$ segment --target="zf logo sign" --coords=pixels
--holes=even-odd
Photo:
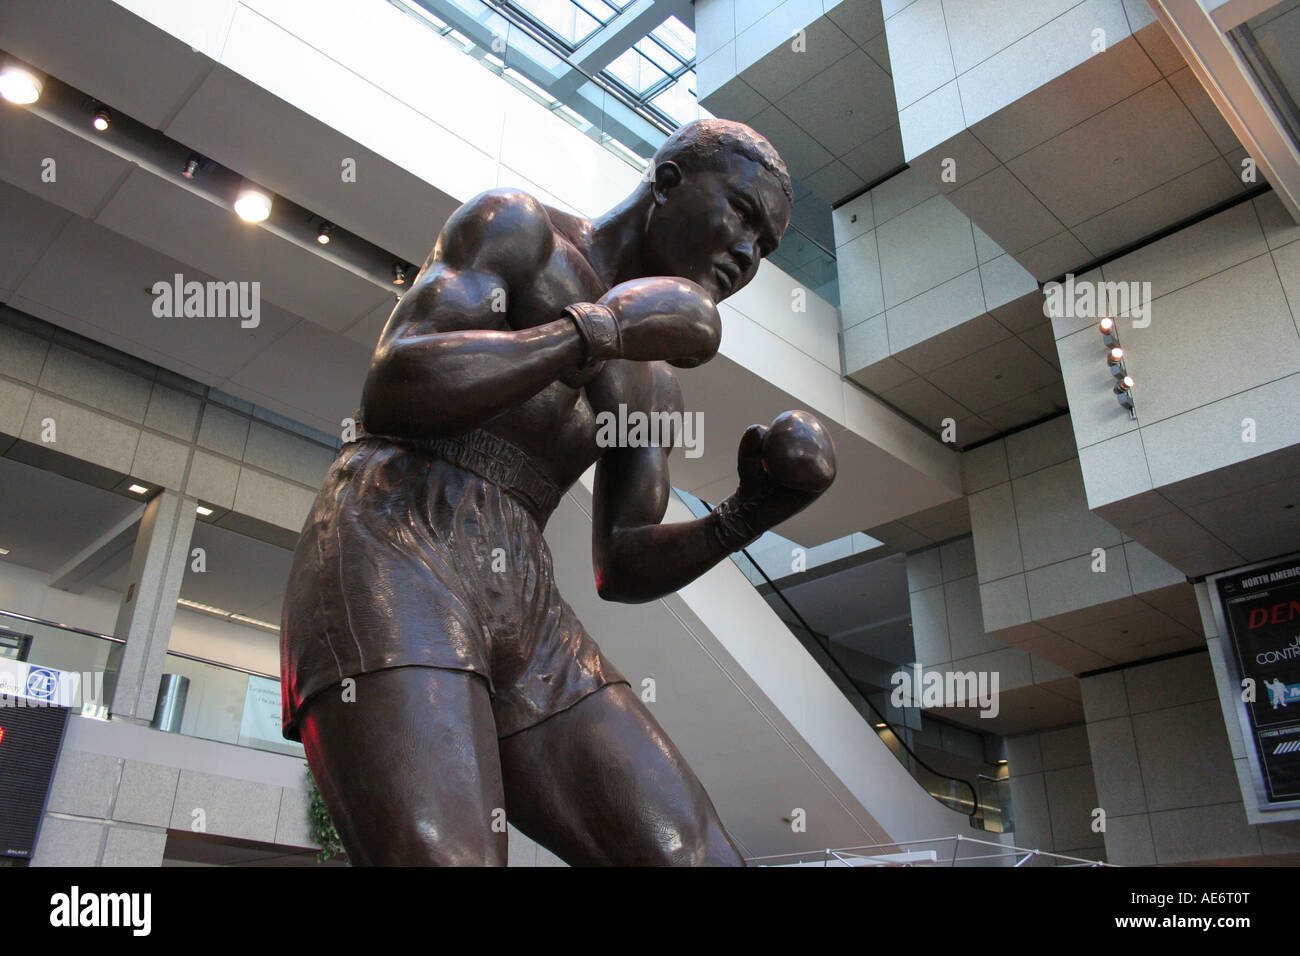
[[[42,668],[32,668],[28,675],[26,685],[26,693],[30,696],[40,700],[53,701],[58,687],[58,679],[56,673],[50,670]]]

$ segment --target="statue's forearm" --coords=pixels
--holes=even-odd
[[[578,368],[584,359],[584,344],[573,322],[567,318],[519,331],[472,330],[440,333],[397,341],[377,352],[363,395],[362,409],[365,427],[372,433],[422,438],[455,433],[483,424],[500,413],[520,405],[565,374]]]
[[[647,602],[675,592],[690,583],[748,542],[729,539],[716,512],[695,520],[669,524],[655,524],[618,529],[609,536],[597,570],[597,585],[599,594],[607,600],[629,603]]]

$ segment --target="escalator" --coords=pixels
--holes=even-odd
[[[1010,790],[1004,767],[1001,776],[994,765],[968,774],[956,775],[942,772],[921,756],[909,742],[913,734],[911,729],[889,720],[872,698],[881,689],[864,684],[837,657],[830,637],[813,629],[789,598],[746,549],[731,556],[739,566],[743,560],[756,571],[770,590],[771,597],[793,617],[793,622],[778,614],[790,631],[865,721],[873,728],[915,780],[942,806],[969,817],[970,827],[991,833],[1010,833],[1013,829],[1010,807]],[[688,495],[680,495],[694,514],[700,516],[711,510],[708,503]]]

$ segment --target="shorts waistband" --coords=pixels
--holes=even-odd
[[[543,524],[558,505],[563,493],[559,487],[535,465],[528,454],[504,438],[480,429],[457,435],[423,439],[415,439],[377,434],[366,431],[358,424],[357,440],[377,439],[416,449],[479,476],[521,500],[539,522]]]

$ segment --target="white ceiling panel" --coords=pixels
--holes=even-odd
[[[975,412],[980,413],[1060,381],[1060,373],[1017,338],[1009,338],[930,373],[930,379],[944,391]]]
[[[191,546],[205,548],[206,571],[201,574],[187,573],[182,584],[180,597],[270,622],[278,622],[293,552],[201,521],[195,524]]]
[[[1007,163],[1011,171],[1067,226],[1074,225],[1212,160],[1218,154],[1213,144],[1166,82],[1162,80]]]
[[[15,288],[73,215],[54,205],[42,201],[14,186],[0,182],[0,208],[3,212],[4,229],[0,229],[0,296]]]
[[[231,378],[225,387],[234,394],[332,434],[338,433],[340,419],[353,415],[358,405],[372,350],[307,322],[302,322],[281,338],[263,349]]]
[[[0,560],[43,571],[51,571],[61,566],[139,507],[139,502],[17,461],[0,457],[0,548],[8,548],[11,553]]]
[[[332,330],[341,330],[382,301],[391,299],[391,294],[363,278],[341,268],[311,250],[305,249],[264,229],[244,223],[233,212],[142,169],[136,167],[96,220],[99,224],[184,262],[222,281],[259,281],[261,298]]]
[[[28,111],[0,102],[0,177],[44,200],[88,218],[98,211],[133,164],[59,127]],[[46,159],[53,161],[54,182],[44,182],[42,175]]]
[[[379,338],[396,304],[396,297],[389,297],[360,318],[345,331],[346,337],[372,351],[378,343]]]
[[[229,376],[301,319],[264,302],[257,328],[242,328],[239,319],[160,318],[153,315],[154,295],[149,291],[156,281],[170,281],[177,271],[201,282],[213,278],[94,223],[77,218],[70,223],[18,288],[9,304],[40,317],[212,385]]]
[[[427,257],[442,226],[459,203],[441,191],[228,70],[218,67],[208,77],[164,131],[170,136],[410,262],[421,263]],[[344,158],[356,160],[356,181],[344,183],[341,173]]]
[[[152,128],[161,127],[213,61],[131,13],[118,4],[93,0],[29,0],[0,4],[0,47],[109,105],[126,112]]]
[[[812,135],[835,156],[839,156],[866,142],[898,122],[890,77],[864,52],[856,50],[829,66],[810,80],[776,103],[777,107]]]

